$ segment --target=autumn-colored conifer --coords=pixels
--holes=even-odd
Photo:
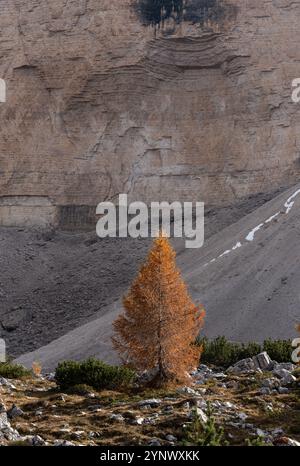
[[[162,236],[156,238],[147,259],[123,301],[125,311],[114,323],[115,336],[113,338],[114,345],[124,362],[131,364],[136,370],[146,370],[157,369],[156,383],[161,384],[173,381],[182,381],[189,371],[199,362],[199,349],[193,344],[203,324],[204,310],[194,305],[188,293],[187,288],[176,266],[175,257],[176,255],[167,238]]]

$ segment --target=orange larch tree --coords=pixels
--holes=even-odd
[[[175,259],[176,255],[167,238],[161,235],[155,240],[147,259],[123,301],[125,312],[119,316],[113,325],[115,333],[113,339],[114,346],[124,362],[131,365],[138,370],[146,370],[157,369],[156,383],[162,385],[169,382],[182,381],[187,378],[187,372],[197,365],[201,349],[193,344],[203,324],[204,310],[199,306],[194,305],[188,293],[187,288],[176,265]]]

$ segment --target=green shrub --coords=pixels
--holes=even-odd
[[[229,444],[224,440],[224,429],[216,427],[215,421],[212,410],[208,403],[207,415],[208,419],[206,423],[202,422],[196,410],[195,410],[193,415],[193,419],[190,425],[186,426],[184,432],[183,445],[188,446],[220,446]]]
[[[67,361],[60,363],[56,369],[55,378],[57,385],[63,390],[68,389],[77,385],[87,385],[97,390],[106,389],[115,389],[127,387],[134,381],[135,374],[132,370],[125,367],[112,366],[104,363],[102,361],[91,358],[83,362]]]
[[[266,443],[266,442],[263,437],[259,436],[251,439],[247,439],[245,440],[246,446],[251,446],[255,447],[262,446],[270,446],[270,444]]]
[[[279,362],[277,363],[286,362],[291,362],[291,355],[293,350],[292,346],[292,342],[289,340],[270,340],[270,339],[264,341],[263,350],[267,352],[272,360]]]
[[[141,18],[145,24],[153,25],[154,26],[158,25],[169,18],[175,14],[181,16],[183,8],[183,0],[135,0],[135,7]]]
[[[201,357],[201,362],[205,364],[212,364],[224,367],[228,367],[242,359],[255,355],[261,352],[262,349],[260,345],[255,343],[245,344],[234,343],[230,342],[223,336],[222,336],[210,341],[206,338],[200,339],[197,344],[202,345],[203,351]]]
[[[8,362],[4,362],[6,363],[0,363],[0,377],[2,377],[10,379],[18,379],[31,376],[32,375],[31,371],[25,368],[24,366],[15,364]]]
[[[264,351],[268,353],[271,359],[280,362],[291,362],[291,358],[292,350],[291,341],[287,340],[266,340],[262,345],[252,342],[246,344],[240,343],[234,343],[227,340],[223,335],[213,340],[209,340],[206,338],[199,339],[197,342],[198,345],[202,345],[203,350],[201,357],[201,362],[205,364],[213,364],[217,366],[226,367],[226,368],[245,358],[252,357]]]
[[[78,384],[69,388],[67,391],[69,394],[83,396],[87,395],[93,391],[93,387],[89,386],[85,384]]]

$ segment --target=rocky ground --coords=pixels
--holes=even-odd
[[[191,385],[167,390],[155,390],[134,388],[127,392],[107,391],[98,392],[87,389],[80,394],[62,393],[53,380],[53,374],[46,376],[35,376],[22,380],[8,380],[0,377],[0,444],[5,445],[115,445],[182,445],[186,440],[186,429],[193,426],[196,412],[202,426],[207,425],[210,410],[217,426],[225,429],[221,444],[237,445],[256,444],[300,446],[300,384],[299,369],[289,363],[279,364],[271,361],[265,352],[256,357],[242,361],[225,371],[218,368],[201,365],[191,376]]]

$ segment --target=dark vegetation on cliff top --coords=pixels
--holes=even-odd
[[[135,3],[135,7],[143,23],[148,25],[157,26],[163,25],[165,21],[171,18],[175,19],[178,23],[182,21],[187,21],[200,24],[202,25],[208,22],[221,22],[229,13],[232,14],[234,10],[233,6],[229,4],[225,5],[223,4],[223,0],[137,0]]]

